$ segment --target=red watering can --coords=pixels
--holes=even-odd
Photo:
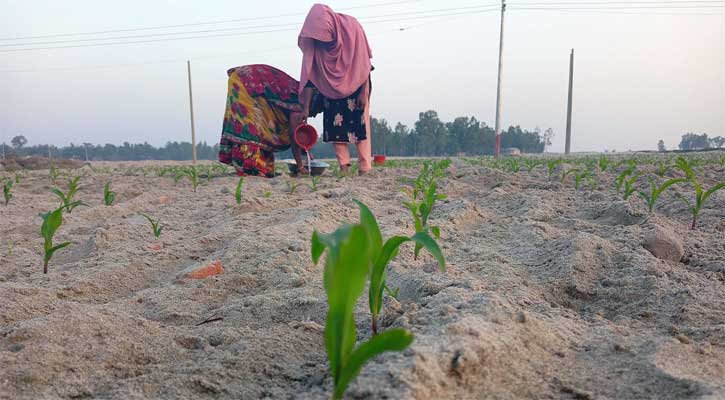
[[[308,165],[308,172],[311,168],[310,154],[309,152],[312,147],[317,143],[318,135],[316,129],[311,125],[304,123],[302,123],[295,129],[294,134],[294,139],[298,146],[299,146],[305,150],[307,154]]]

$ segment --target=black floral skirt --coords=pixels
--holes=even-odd
[[[362,87],[354,93],[346,98],[340,99],[330,99],[326,98],[317,92],[313,103],[318,101],[318,107],[311,107],[323,112],[323,142],[354,143],[367,140],[367,133],[364,110],[357,106],[357,99]],[[310,82],[307,86],[312,86]]]

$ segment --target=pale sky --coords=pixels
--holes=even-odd
[[[0,0],[0,75],[0,143],[22,133],[33,144],[102,143],[188,141],[190,136],[186,59],[191,59],[197,134],[197,140],[216,144],[219,139],[225,103],[227,68],[256,63],[272,64],[299,79],[301,54],[297,46],[297,34],[312,1],[202,1]],[[573,151],[654,149],[659,138],[670,148],[676,147],[682,134],[689,131],[725,136],[725,8],[617,11],[566,10],[544,11],[514,9],[537,2],[551,4],[553,0],[510,0],[505,22],[502,125],[555,130],[553,151],[564,150],[569,51],[575,47]],[[445,122],[459,116],[472,116],[494,126],[500,11],[462,15],[472,9],[440,12],[436,18],[412,19],[416,12],[488,5],[494,0],[402,1],[356,0],[327,2],[332,7],[358,17],[365,28],[374,54],[372,116],[412,126],[421,111],[435,109]],[[281,15],[291,16],[161,30],[112,33],[104,37],[145,35],[176,31],[202,31],[225,28],[274,27],[257,29],[279,31],[248,35],[108,46],[12,52],[6,50],[24,48],[8,44],[78,40],[93,36],[68,36],[15,40],[10,38],[133,28]],[[26,46],[39,47],[86,44],[95,42],[69,42]],[[725,1],[708,3],[724,8]],[[115,41],[145,40],[136,38]]]

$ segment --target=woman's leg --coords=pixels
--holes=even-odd
[[[350,156],[348,147],[348,143],[339,143],[335,142],[333,145],[336,157],[341,169],[345,171],[350,164]]]
[[[368,172],[372,170],[371,138],[370,115],[370,100],[366,105],[364,116],[366,132],[366,140],[358,142],[356,145],[357,146],[359,166],[361,172]]]

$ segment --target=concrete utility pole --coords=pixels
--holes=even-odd
[[[190,66],[190,62],[188,59],[187,61],[188,81],[189,91],[190,113],[192,141],[192,154],[193,164],[196,164],[197,160],[197,156],[195,135],[194,112],[193,104],[192,87],[191,73]]]
[[[571,146],[571,121],[572,113],[573,91],[573,85],[574,51],[572,48],[570,56],[570,67],[569,78],[568,97],[567,116],[566,129],[566,133],[565,154],[570,154]]]
[[[500,31],[499,57],[498,70],[497,96],[496,107],[495,129],[496,131],[495,157],[500,158],[501,130],[501,122],[500,120],[502,107],[501,102],[502,91],[501,78],[503,66],[503,46],[504,24],[504,15],[506,7],[505,0],[502,0],[501,14]]]

